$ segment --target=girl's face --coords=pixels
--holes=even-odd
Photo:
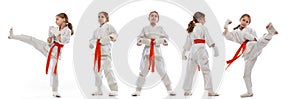
[[[64,19],[66,18],[62,18],[58,16],[56,16],[56,23],[60,28],[63,24],[63,22],[64,24],[66,20]]]
[[[101,25],[107,22],[107,19],[103,13],[100,13],[98,16],[98,21]]]
[[[241,27],[247,27],[250,23],[250,21],[249,17],[245,16],[244,17],[240,19],[241,24],[240,22]]]
[[[158,14],[156,13],[151,13],[149,17],[149,20],[151,24],[156,24],[158,21]]]

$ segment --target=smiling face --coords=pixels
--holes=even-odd
[[[148,18],[150,22],[150,24],[156,24],[159,20],[159,16],[157,12],[154,11],[149,14],[149,18]]]
[[[246,14],[244,14],[240,19],[240,26],[242,27],[246,27],[250,24],[251,20],[250,15]]]

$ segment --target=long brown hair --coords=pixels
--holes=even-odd
[[[194,26],[195,28],[195,23],[199,23],[197,20],[197,18],[204,18],[205,16],[205,14],[201,12],[197,11],[199,12],[196,12],[193,16],[193,20],[189,22],[188,27],[187,29],[186,29],[188,33],[189,33],[193,32]]]
[[[71,35],[75,34],[74,33],[72,24],[68,21],[68,16],[64,13],[60,13],[55,16],[62,18],[65,18],[66,22],[65,20],[66,24],[67,27],[68,25],[68,27],[71,31]]]
[[[239,21],[240,20],[244,17],[248,17],[249,19],[249,25],[251,22],[251,18],[249,14],[244,14],[240,17]],[[234,30],[238,29],[239,27],[240,29],[240,24],[234,28],[232,29]]]

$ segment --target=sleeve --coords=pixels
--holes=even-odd
[[[52,37],[52,41],[48,44],[51,45],[53,44],[55,40],[53,40],[57,38],[56,37],[52,32],[54,28],[55,29],[57,28],[53,26],[49,26],[48,35],[50,37]]]
[[[54,26],[49,26],[48,35],[50,37],[51,37],[55,34],[52,33],[52,28],[54,28]]]
[[[255,30],[253,29],[251,29],[251,33],[256,39],[257,37],[257,35]]]
[[[207,28],[205,27],[204,26],[203,31],[205,35],[206,44],[210,47],[214,44],[215,44],[215,43],[208,32]]]
[[[56,29],[54,26],[50,26],[49,29],[49,35],[51,35],[58,36],[60,33],[57,27]]]
[[[160,27],[161,36],[155,40],[156,44],[156,45],[160,45],[164,43],[165,39],[166,41],[169,40],[169,37],[166,33],[162,27]]]
[[[141,41],[141,43],[146,45],[150,45],[150,39],[146,38],[145,35],[145,28],[143,28],[141,32],[137,37],[137,40],[138,42]]]
[[[70,42],[71,32],[72,31],[68,29],[63,32],[62,33],[60,36],[61,36],[61,43],[66,44]]]
[[[185,43],[183,47],[184,51],[190,51],[192,44],[192,42],[190,36],[189,37],[190,33],[186,38],[186,39]]]
[[[110,44],[110,41],[116,41],[116,40],[118,36],[118,33],[117,35],[116,31],[112,25],[108,25],[107,29],[108,31],[108,35],[103,37],[102,37],[100,41],[101,45],[106,45]]]
[[[93,35],[89,41],[91,45],[92,44],[95,45],[97,38],[97,31],[96,29],[93,33]]]
[[[226,39],[230,41],[237,42],[237,38],[236,33],[237,33],[234,29],[234,31],[226,33],[227,34],[223,34],[223,35]]]
[[[117,39],[118,35],[116,31],[112,25],[109,25],[108,29],[109,31],[109,36],[113,38],[112,40],[115,41]]]

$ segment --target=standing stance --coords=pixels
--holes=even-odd
[[[184,60],[188,60],[185,79],[183,87],[184,91],[184,96],[188,96],[192,95],[192,87],[194,75],[198,67],[199,72],[201,69],[203,74],[204,80],[204,84],[205,90],[209,91],[208,92],[208,96],[218,96],[218,94],[213,91],[211,74],[210,73],[209,63],[208,56],[209,58],[208,53],[206,49],[205,44],[206,43],[209,47],[214,49],[214,56],[217,57],[218,55],[218,51],[213,40],[210,36],[207,29],[204,25],[206,21],[205,20],[205,14],[201,12],[196,12],[193,17],[193,19],[188,25],[188,26],[187,30],[188,34],[184,47],[183,55],[182,55]],[[187,59],[186,55],[186,51],[190,51],[189,56]]]
[[[98,95],[102,95],[102,89],[101,91],[102,81],[102,71],[104,71],[104,73],[111,91],[109,94],[109,96],[116,96],[118,91],[118,87],[114,74],[112,70],[111,57],[111,49],[112,45],[110,41],[116,41],[117,37],[117,34],[113,26],[108,23],[109,21],[109,17],[107,12],[103,12],[103,11],[98,13],[98,21],[100,25],[94,32],[94,34],[90,40],[90,48],[93,49],[95,44],[96,48],[95,47],[94,65],[94,70],[93,68],[95,75],[95,84],[97,88],[97,90],[93,93],[91,94],[94,96]]]
[[[146,77],[149,71],[154,72],[155,69],[161,77],[161,79],[163,82],[166,88],[169,95],[173,96],[177,95],[172,91],[171,83],[169,77],[166,72],[164,60],[161,53],[160,45],[168,46],[166,45],[168,45],[167,40],[168,40],[168,36],[165,32],[161,26],[157,26],[157,22],[159,21],[159,16],[158,12],[154,11],[150,12],[150,13],[148,18],[150,22],[150,26],[145,26],[142,31],[138,37],[137,42],[138,40],[137,45],[140,46],[143,44],[145,44],[140,65],[140,71],[136,84],[137,85],[136,92],[131,95],[134,96],[140,96],[140,93],[145,81],[145,77]]]

